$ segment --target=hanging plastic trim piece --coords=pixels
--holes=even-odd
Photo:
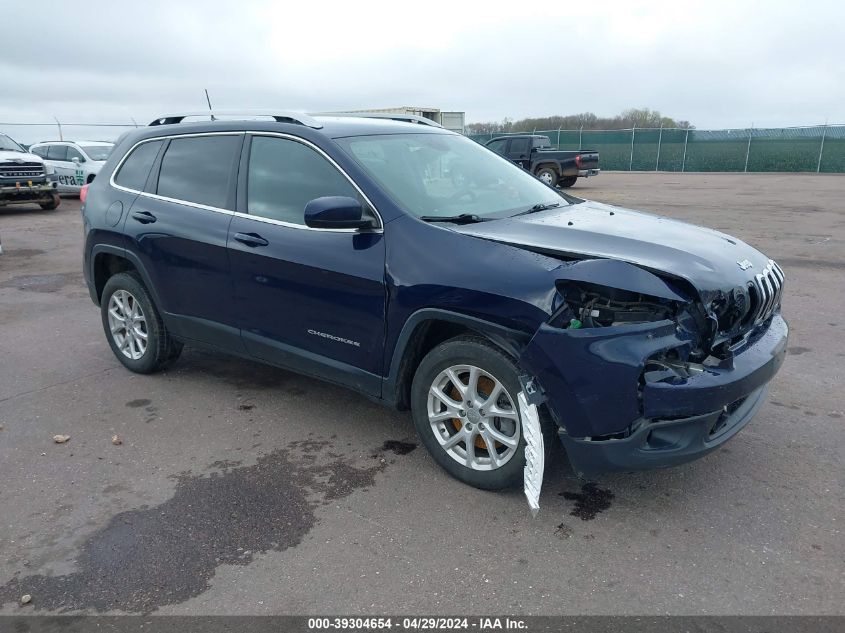
[[[524,492],[532,514],[535,518],[539,511],[539,499],[543,480],[545,455],[543,435],[541,429],[537,405],[530,403],[525,389],[518,394],[523,435],[526,440],[525,456],[526,460],[524,471]]]

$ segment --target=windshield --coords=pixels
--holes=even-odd
[[[0,150],[22,152],[24,152],[23,148],[14,141],[9,137],[4,134],[0,134]]]
[[[421,218],[446,217],[469,214],[485,219],[508,216],[527,211],[539,205],[568,205],[567,199],[509,161],[469,139],[460,135],[423,133],[419,134],[384,135],[340,138],[336,141],[377,181],[385,188],[403,209]]]
[[[92,161],[105,161],[110,154],[114,146],[112,145],[80,145],[80,146]]]

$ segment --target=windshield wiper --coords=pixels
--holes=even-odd
[[[420,216],[420,219],[427,222],[451,222],[461,224],[466,224],[482,222],[487,220],[490,218],[484,218],[476,214],[462,213],[462,214],[451,216]]]
[[[547,203],[549,204],[540,203],[534,205],[528,209],[522,212],[516,214],[512,217],[523,215],[555,208],[562,206],[560,203]]]

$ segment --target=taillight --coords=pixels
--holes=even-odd
[[[578,168],[580,168],[582,163],[582,159],[581,155],[576,155],[575,159],[575,163]]]
[[[86,200],[88,192],[89,184],[84,184],[86,185],[83,185],[80,191],[80,204],[84,204]]]

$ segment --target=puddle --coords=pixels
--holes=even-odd
[[[298,546],[318,520],[314,513],[319,506],[375,484],[375,475],[386,467],[384,459],[362,466],[347,462],[329,452],[304,454],[294,446],[260,457],[254,466],[238,467],[230,461],[215,462],[211,467],[224,469],[209,475],[178,474],[174,496],[162,504],[119,513],[84,542],[75,561],[76,572],[60,576],[17,576],[0,587],[0,604],[17,602],[22,594],[31,594],[33,609],[56,611],[84,610],[99,612],[114,610],[148,614],[163,605],[181,603],[206,591],[218,565],[248,565],[258,553],[284,550]],[[307,449],[319,451],[313,444]]]
[[[417,448],[417,443],[394,440],[387,440],[382,446],[382,451],[390,451],[398,455],[405,455]]]
[[[595,483],[585,483],[581,489],[581,493],[565,492],[559,493],[559,495],[570,501],[575,501],[575,507],[571,510],[570,515],[581,519],[585,521],[595,519],[598,514],[610,508],[614,495],[610,490],[598,488]]]

